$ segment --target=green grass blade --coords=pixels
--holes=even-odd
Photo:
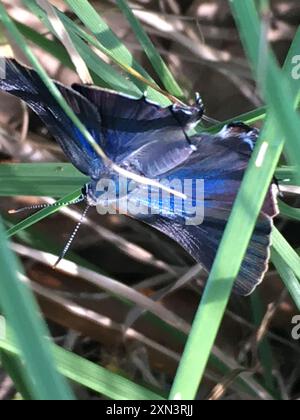
[[[130,25],[147,56],[152,65],[164,86],[166,90],[176,97],[183,98],[184,96],[183,92],[169,69],[153,44],[151,40],[141,24],[132,11],[128,5],[127,0],[117,0],[116,2],[118,6],[126,17]]]
[[[274,174],[283,149],[284,143],[278,136],[278,131],[275,119],[269,118],[257,144],[244,178],[225,231],[198,310],[173,385],[170,395],[170,399],[180,398],[185,399],[191,399],[195,397],[200,382],[203,376],[212,347],[215,340],[230,296],[234,281],[237,277],[259,213],[262,207],[270,184]],[[264,155],[263,164],[258,166],[257,160],[266,146],[269,153]],[[259,44],[255,42],[255,57],[259,57]],[[298,103],[299,85],[295,97],[293,103]],[[287,64],[285,70],[288,75],[291,68]],[[243,1],[236,2],[240,5],[249,3]],[[298,37],[293,41],[298,43]],[[232,4],[236,4],[233,0]]]
[[[294,208],[281,201],[279,203],[279,207],[281,215],[288,218],[296,221],[300,221],[300,209],[298,208]]]
[[[17,273],[21,273],[21,269],[17,260],[13,253],[9,250],[1,220],[0,223],[0,263],[1,269],[0,294],[0,305],[9,325],[12,329],[18,346],[25,361],[24,370],[32,385],[30,392],[37,400],[46,400],[50,399],[61,400],[69,400],[73,399],[72,394],[64,380],[57,372],[53,361],[48,339],[48,332],[46,327],[42,321],[41,321],[37,305],[33,297],[26,284],[21,281]]]
[[[242,114],[239,115],[228,120],[227,120],[208,128],[204,128],[198,125],[197,128],[190,133],[191,135],[195,133],[200,133],[204,131],[207,132],[214,134],[217,133],[223,128],[225,124],[231,123],[233,121],[241,121],[245,123],[250,125],[256,123],[256,122],[265,120],[266,116],[266,109],[265,107],[261,107],[252,111]]]
[[[20,32],[28,41],[33,43],[44,51],[48,53],[58,60],[61,64],[75,71],[74,65],[69,57],[67,52],[63,45],[59,44],[57,40],[53,41],[42,35],[26,25],[16,21],[14,22]],[[103,68],[101,59],[96,71],[96,73],[92,70],[90,65],[90,72],[95,84],[100,86],[107,87],[111,87],[102,77],[101,69]]]
[[[104,62],[80,37],[74,30],[75,24],[69,19],[67,19],[63,13],[58,12],[57,14],[61,20],[70,36],[73,43],[82,58],[85,62],[88,68],[92,70],[92,75],[96,75],[96,79],[94,81],[100,82],[101,86],[108,87],[117,91],[120,91],[133,96],[140,97],[142,94],[140,90],[129,80],[128,80],[110,65]],[[23,2],[30,10],[33,13],[40,19],[49,31],[56,35],[46,13],[42,8],[38,6],[34,0],[23,0]],[[57,41],[59,46],[61,41]]]
[[[245,123],[250,125],[255,123],[261,121],[265,120],[267,113],[267,107],[263,106],[254,110],[237,116],[207,129],[200,126],[198,126],[196,130],[190,133],[191,135],[195,132],[200,133],[198,132],[206,131],[212,133],[216,133],[220,131],[225,125],[233,121],[241,121]],[[294,40],[285,61],[285,72],[288,76],[291,74],[293,65],[293,57],[299,54],[300,27],[297,32]],[[298,109],[300,103],[300,99],[299,80],[290,77],[290,87],[293,92],[296,92],[295,102]]]
[[[276,164],[283,146],[283,142],[279,139],[277,144],[278,148],[278,149],[275,153],[276,142],[270,141],[269,144],[269,149],[271,152],[270,159],[265,161],[266,168],[260,172],[262,177],[266,173],[269,178],[267,179],[263,179],[262,183],[260,183],[265,190],[266,192],[267,187],[268,179],[270,180],[272,176],[272,171],[274,172]],[[251,113],[246,117],[244,118],[250,118],[254,119],[251,122],[261,119],[265,118],[266,112],[265,107],[264,109],[260,109],[255,111],[256,112]],[[194,376],[192,373],[191,379],[192,378],[191,382],[192,383],[188,384],[188,376],[186,376],[187,390],[186,394],[184,395],[192,395],[195,390],[196,385],[194,379],[192,377],[197,375],[196,371]],[[273,136],[275,139],[275,123],[274,125],[271,119],[270,119],[268,123],[268,125],[264,132],[264,134],[267,139],[267,135],[269,136]],[[216,323],[219,323],[218,318],[222,316],[221,312],[222,308],[222,307],[226,305],[226,293],[225,295],[225,299],[220,299],[223,298],[220,293],[217,297],[216,295],[216,302],[220,296],[221,297],[219,300],[219,311],[216,311],[217,317]],[[209,354],[210,342],[212,335],[209,331],[209,336],[207,342],[202,346],[198,348],[198,352],[199,352],[199,348],[201,348],[201,354],[203,349],[204,354],[207,350]],[[71,24],[68,28],[68,30],[79,35],[80,31],[76,29],[76,32],[73,25],[72,30],[71,29]],[[236,267],[234,264],[229,266],[229,270],[231,270],[231,273],[234,273],[234,270],[237,270],[237,265]],[[212,332],[214,331],[215,325],[207,323],[206,323],[206,324],[204,329],[208,328],[208,329],[212,326]],[[252,179],[249,174],[248,180],[256,181],[257,183],[257,176],[256,178],[253,171],[253,174]],[[75,3],[80,4],[78,3],[85,4],[89,4],[88,2],[84,1],[85,2],[79,1],[72,1],[73,5]],[[230,289],[231,285],[230,287],[231,277],[229,280],[225,285],[225,289],[226,288]],[[254,190],[255,193],[255,189],[250,189],[248,192],[248,196],[247,196],[246,191],[244,197],[248,197]],[[209,299],[208,298],[205,303],[204,299],[204,304],[207,303],[206,304],[208,308],[211,303]],[[254,218],[255,210],[259,211],[259,205],[253,209],[253,216]],[[51,180],[48,185],[45,184],[44,186],[45,190],[47,187],[50,189],[50,185],[53,180]],[[34,223],[38,220],[42,220],[37,218],[30,222],[28,226]],[[20,227],[15,231],[20,233],[21,229],[25,228],[24,225]],[[62,191],[63,186],[61,185],[62,186],[58,186],[59,191]],[[77,39],[76,40],[77,45],[79,45],[81,40]],[[58,196],[65,195],[66,191],[62,192]],[[200,361],[200,364],[203,363],[205,355],[204,356]],[[261,198],[263,194],[263,190],[259,196]],[[40,194],[43,195],[56,195],[54,194]],[[98,39],[103,38],[102,34],[98,38]],[[240,216],[240,218],[243,213],[241,212],[244,210],[239,210],[241,211]],[[195,361],[196,359],[196,352],[194,350],[195,357]],[[37,190],[35,195],[39,195]],[[178,385],[178,395],[180,390]],[[217,289],[214,290],[219,290],[221,292],[221,288]],[[105,40],[104,45],[107,41],[106,37]],[[0,192],[2,187],[0,183]],[[45,215],[41,216],[41,215],[38,217],[45,217]],[[252,196],[256,199],[256,195]],[[215,275],[216,273],[218,274],[218,271],[215,271]],[[205,338],[203,334],[201,338]],[[199,339],[199,344],[202,344]],[[297,93],[299,93],[298,88],[297,89]],[[229,242],[229,240],[227,237],[227,242]],[[84,39],[83,35],[81,39]],[[55,185],[53,185],[53,188],[55,188]],[[255,221],[251,221],[252,224]],[[247,217],[245,220],[248,221]],[[257,120],[255,120],[255,118],[257,118]],[[294,171],[295,175],[296,171]],[[0,177],[1,179],[1,175],[0,173]],[[237,216],[236,214],[236,218],[237,220]],[[238,229],[236,229],[237,233]],[[221,274],[220,270],[219,274]],[[201,323],[201,327],[202,329],[202,325]],[[174,388],[175,390],[175,386],[174,384]],[[110,35],[109,33],[108,38]],[[88,35],[84,35],[87,36],[88,38]],[[241,194],[240,199],[242,196]],[[6,188],[9,189],[9,187]],[[81,34],[82,36],[82,31]],[[112,37],[111,40],[112,42]],[[114,50],[113,53],[115,52]],[[299,102],[299,97],[298,100]],[[236,118],[239,119],[241,118]],[[79,177],[78,180],[79,182]],[[213,290],[212,288],[211,291]],[[207,294],[206,297],[207,298]]]
[[[87,141],[99,156],[106,160],[106,156],[103,151],[92,136],[85,126],[75,114],[51,79],[49,77],[37,59],[21,34],[12,20],[9,16],[4,6],[0,2],[0,18],[5,26],[25,55],[37,72],[43,82],[58,103],[70,119],[79,130]]]
[[[273,247],[272,254],[272,261],[276,268],[292,298],[295,304],[300,312],[300,285],[299,281],[296,277],[294,272],[282,257],[275,247]]]
[[[17,391],[22,395],[23,399],[28,400],[33,400],[35,395],[31,394],[31,389],[33,389],[33,385],[29,376],[26,376],[19,356],[8,353],[4,351],[0,351],[0,357],[1,363],[4,369],[9,375],[12,380]]]
[[[44,219],[57,212],[60,208],[65,206],[66,204],[76,200],[81,195],[81,190],[78,190],[66,196],[61,199],[62,200],[57,201],[56,206],[48,207],[36,213],[15,225],[7,231],[7,237],[11,237],[32,226]]]
[[[276,132],[272,126],[268,124],[268,131],[264,130],[250,163],[224,234],[200,305],[194,321],[191,333],[176,376],[170,398],[175,398],[180,395],[182,399],[193,399],[198,389],[199,380],[203,375],[212,346],[214,342],[229,299],[234,281],[237,276],[256,222],[256,218],[260,211],[266,194],[282,150],[272,146],[272,139],[276,139]],[[274,153],[267,155],[263,166],[259,168],[255,165],[266,131],[270,140],[270,149]]]
[[[37,229],[32,232],[18,233],[18,239],[32,247],[44,250],[57,256],[61,250],[56,243],[53,244],[41,235]],[[158,327],[164,331],[169,335],[169,334],[178,342],[182,344],[186,341],[186,335],[172,325],[166,323],[152,314],[149,313],[142,317],[145,318],[145,322],[149,323],[155,327]],[[243,375],[237,379],[237,384],[241,389],[252,397],[261,397],[262,388],[254,378],[250,378],[246,375]],[[211,355],[210,360],[211,366],[223,375],[228,376],[232,370],[232,363],[227,359],[222,357],[219,350],[214,349]],[[100,272],[98,268],[93,266],[89,263],[81,259],[72,253],[69,253],[69,260],[74,262],[84,267],[88,268],[105,275],[107,273]],[[130,302],[121,298],[120,300],[131,308],[135,305]],[[118,299],[118,296],[111,294],[114,298]]]
[[[80,196],[82,187],[89,179],[80,173],[70,164],[51,163],[49,164],[6,164],[0,165],[0,196],[14,196],[18,195],[62,197],[57,203],[55,207],[46,208],[34,214],[18,223],[8,230],[7,236],[11,237],[30,227],[56,212],[67,203],[73,202]],[[73,189],[74,192],[70,193]]]
[[[56,347],[55,350],[56,361],[61,372],[67,377],[78,383],[105,395],[110,398],[117,400],[161,400],[164,398],[159,395],[130,381],[127,379],[110,371],[88,361],[63,349]]]
[[[273,247],[290,268],[291,268],[299,280],[300,280],[300,258],[298,254],[286,240],[280,232],[275,228],[274,227],[272,237]]]
[[[250,59],[258,81],[259,81],[259,86],[268,106],[269,110],[274,115],[274,123],[278,128],[278,134],[286,138],[286,150],[289,160],[297,169],[297,175],[300,180],[300,143],[298,140],[300,129],[300,118],[294,107],[294,102],[298,103],[299,97],[299,88],[296,80],[291,78],[291,74],[287,75],[292,79],[288,81],[286,76],[279,67],[275,58],[266,44],[265,51],[262,51],[262,43],[268,43],[262,39],[263,33],[263,24],[260,23],[257,11],[253,0],[244,1],[242,0],[231,0],[232,9],[234,13],[246,51]],[[292,93],[297,88],[297,98],[293,97]],[[300,38],[300,30],[296,37]],[[287,63],[291,66],[293,63]]]
[[[105,22],[99,15],[91,4],[86,0],[66,0],[67,4],[84,24],[95,36],[98,41],[98,46],[101,50],[103,52],[121,66],[125,70],[132,69],[137,72],[152,83],[154,82],[144,69],[137,63],[130,52],[113,32]],[[147,97],[151,100],[160,104],[163,106],[167,106],[170,104],[170,100],[156,90],[135,78],[136,85],[143,91],[147,92]]]
[[[30,246],[47,251],[57,255],[62,250],[55,244],[50,243],[44,237],[40,238],[40,234],[37,229],[31,236],[31,231],[25,234],[18,232],[19,239],[21,240]],[[145,321],[160,328],[168,334],[170,334],[180,343],[184,343],[186,339],[186,335],[179,330],[159,319],[152,314],[145,314]],[[252,397],[261,396],[261,387],[254,378],[249,378],[243,375],[236,381],[243,391],[247,393]],[[221,359],[219,352],[214,350],[211,356],[210,361],[211,365],[224,376],[229,375],[233,367],[227,359]],[[69,259],[82,266],[93,270],[98,273],[99,269],[80,259],[71,253],[69,255]],[[134,305],[128,301],[120,300],[130,307]],[[38,236],[38,238],[33,237],[33,235]],[[118,299],[118,296],[112,295],[113,296]],[[102,274],[106,274],[100,272]]]
[[[53,344],[53,352],[59,371],[69,379],[77,383],[114,400],[162,400],[163,397],[139,385],[135,384],[129,380],[87,360],[77,355],[71,353]],[[14,342],[10,339],[0,340],[0,348],[10,354],[16,355],[20,354]]]
[[[276,176],[279,181],[284,181],[285,183],[294,185],[297,183],[296,178],[296,168],[291,166],[282,166],[276,169]]]
[[[120,174],[143,184],[147,184],[159,187],[163,190],[173,193],[171,189],[153,179],[146,178],[142,175],[132,172],[120,167],[107,156],[99,143],[94,138],[90,132],[81,121],[64,98],[60,91],[55,84],[49,77],[25,41],[25,40],[8,14],[4,6],[0,4],[0,18],[7,29],[18,44],[25,55],[37,72],[42,81],[56,101],[60,106],[71,121],[83,136],[86,141],[103,161],[105,164],[110,165],[111,169]],[[175,195],[183,196],[184,195],[178,192],[174,192]]]
[[[59,60],[63,65],[70,68],[74,68],[72,61],[71,61],[65,48],[60,44],[56,41],[51,40],[42,35],[30,27],[14,20],[15,24],[24,37],[38,46],[43,50],[49,53]]]
[[[300,98],[299,79],[293,77],[293,71],[294,65],[293,58],[299,54],[300,32],[300,27],[299,27],[296,33],[292,44],[287,55],[284,66],[284,71],[286,76],[288,76],[289,80],[289,85],[296,104],[296,108],[298,108],[300,103]]]
[[[22,164],[0,164],[0,196],[33,196],[63,197],[76,189],[82,188],[89,180],[89,178],[80,173],[72,164],[66,163],[44,163]]]

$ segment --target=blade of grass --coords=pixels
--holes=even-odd
[[[231,0],[232,9],[236,19],[245,48],[253,67],[261,91],[274,118],[274,123],[278,128],[278,134],[289,140],[286,143],[286,151],[288,159],[297,169],[297,175],[300,181],[300,144],[298,137],[300,130],[300,119],[298,114],[295,110],[294,103],[299,101],[299,90],[297,81],[291,77],[292,73],[287,76],[292,80],[289,81],[278,65],[274,55],[271,51],[267,44],[267,40],[263,39],[264,33],[264,24],[260,22],[258,14],[253,0],[246,1],[236,0]],[[300,38],[300,29],[295,37]],[[266,54],[262,54],[262,44]],[[297,91],[296,97],[291,93]],[[292,67],[292,62],[288,64]],[[293,53],[293,49],[289,55]]]
[[[20,22],[13,20],[13,21],[17,28],[24,37],[29,41],[33,43],[37,46],[57,59],[60,63],[69,68],[75,70],[74,66],[71,59],[70,59],[66,50],[63,46],[56,41],[58,40],[53,41],[42,35],[30,27]],[[107,83],[99,76],[102,60],[100,60],[100,64],[98,66],[98,70],[97,74],[92,71],[91,72],[93,79],[98,86],[108,87],[112,86]],[[103,62],[105,65],[107,64]]]
[[[163,397],[112,372],[81,357],[67,351],[53,344],[53,352],[59,371],[69,379],[109,398],[116,400],[161,400]],[[18,349],[11,337],[0,340],[0,348],[10,354],[19,355]]]
[[[138,98],[142,97],[142,93],[131,81],[127,79],[122,75],[113,67],[111,65],[104,62],[76,33],[71,32],[70,35],[71,38],[79,52],[88,66],[93,72],[95,74],[103,79],[105,83],[105,85],[118,92],[122,92],[132,97]]]
[[[296,168],[291,166],[280,166],[276,171],[276,176],[279,181],[283,181],[288,184],[290,183],[294,185],[296,182]]]
[[[22,34],[22,35],[45,51],[49,53],[59,60],[64,66],[74,69],[74,65],[69,57],[65,48],[60,44],[42,35],[30,27],[20,22],[13,20],[18,29]]]
[[[288,205],[282,201],[279,202],[279,207],[281,215],[288,218],[296,221],[300,221],[300,209],[298,208],[294,208]]]
[[[69,163],[40,163],[28,164],[0,164],[0,196],[38,196],[43,197],[47,196],[54,197],[62,197],[77,189],[82,188],[90,179],[83,175]]]
[[[225,125],[233,121],[241,121],[245,123],[250,125],[255,123],[261,121],[265,120],[267,113],[267,108],[268,107],[264,106],[249,112],[240,115],[209,128],[207,131],[212,133],[216,133],[220,131]],[[294,41],[292,44],[285,61],[285,74],[289,76],[292,74],[293,59],[299,52],[299,45],[298,41],[300,40],[300,28],[296,33]],[[298,80],[291,77],[289,78],[291,90],[295,93],[296,108],[299,108],[300,100],[299,80]],[[204,131],[202,126],[197,127],[197,132]]]
[[[110,29],[88,2],[84,4],[72,2],[68,5],[74,7],[74,13],[78,12],[79,18],[88,28],[91,24],[98,35],[99,30],[98,39],[90,35],[86,32],[63,13],[57,10],[57,13],[67,29],[69,33],[81,37],[82,39],[98,49],[110,58],[124,70],[128,72],[131,80],[142,93],[147,89],[147,80],[152,83],[155,83],[148,74],[134,59],[130,52],[114,33]],[[35,0],[23,0],[23,2],[45,25],[45,26],[51,30],[48,18],[44,11],[41,9]],[[166,98],[155,91],[153,93],[158,101],[161,100],[166,104]],[[139,80],[140,76],[144,81]]]
[[[90,362],[74,354],[70,353],[63,349],[56,347],[55,352],[56,361],[60,369],[61,373],[70,379],[87,387],[105,395],[110,398],[117,400],[163,400],[163,397],[123,377]]]
[[[150,185],[161,189],[175,196],[186,199],[186,196],[180,192],[166,186],[157,181],[127,170],[119,166],[110,159],[85,126],[75,114],[64,98],[55,84],[49,77],[29,47],[6,11],[3,5],[0,4],[0,16],[4,25],[11,34],[35,69],[43,82],[58,103],[89,144],[109,168],[124,177],[145,185]]]
[[[166,107],[173,103],[185,104],[182,100],[165,90],[159,87],[157,83],[149,76],[145,78],[145,71],[133,58],[134,66],[132,67],[122,63],[118,57],[108,49],[99,41],[99,37],[94,37],[90,35],[77,25],[69,18],[65,15],[61,13],[61,18],[65,23],[65,24],[74,35],[78,35],[80,38],[106,55],[125,72],[128,73],[130,79],[148,99],[153,102],[158,104],[163,107]],[[140,74],[134,67],[139,67],[142,71]]]
[[[272,155],[267,156],[263,166],[259,168],[255,165],[264,137],[261,137],[249,166],[229,220],[212,269],[197,313],[192,328],[173,386],[170,396],[171,399],[190,399],[194,398],[198,388],[199,382],[203,375],[212,346],[214,342],[230,296],[234,281],[238,275],[241,263],[243,259],[256,222],[256,218],[262,206],[278,160],[280,156],[280,150],[275,147]],[[268,133],[273,135],[267,137],[271,140],[275,138],[276,133],[269,124]],[[269,181],[262,187],[260,179]]]
[[[261,121],[265,120],[266,116],[266,108],[262,107],[246,113],[237,116],[208,128],[204,128],[198,125],[196,129],[192,130],[189,134],[191,135],[203,132],[203,131],[208,132],[212,134],[215,134],[219,132],[224,126],[225,125],[232,122],[233,121],[240,121],[250,125],[255,123]]]
[[[243,392],[247,392],[252,397],[259,397],[263,399],[271,399],[271,397],[255,379],[246,374],[240,376],[237,380],[237,386],[239,386]],[[210,360],[211,365],[225,376],[229,374],[233,369],[237,369],[238,365],[232,360],[227,357],[218,349],[214,347]],[[184,343],[186,339],[186,335],[180,330],[162,320],[151,313],[145,314],[145,321],[149,322],[157,328],[160,328],[179,342]],[[69,253],[70,260],[84,267],[105,275],[105,273],[101,272],[97,267],[93,267],[85,261],[79,260],[74,254],[74,258]],[[48,252],[54,249],[53,254],[58,255],[57,245],[48,244],[47,240],[43,238],[42,243],[42,249]],[[21,237],[22,241],[36,248],[40,248],[40,244],[38,243],[30,236],[30,238]],[[136,305],[112,293],[111,296],[123,302],[131,308]],[[36,234],[40,236],[37,230]]]
[[[276,268],[276,269],[284,282],[286,287],[290,294],[295,304],[300,312],[300,285],[299,281],[296,277],[294,272],[282,257],[280,253],[273,246],[272,253],[272,261]]]
[[[264,399],[270,399],[267,394],[255,380],[247,375],[241,375],[237,382],[241,388],[252,396],[259,396]],[[212,353],[210,362],[216,369],[221,371],[223,375],[228,375],[231,369],[237,368],[232,359],[231,362],[228,358],[224,358],[222,352],[216,348],[215,348]],[[147,322],[156,325],[166,331],[166,333],[171,334],[175,339],[183,344],[187,336],[179,330],[161,320],[154,315],[150,313],[146,315]],[[77,257],[70,260],[77,262],[84,267],[91,269],[102,274],[97,268],[89,266],[89,265],[82,261],[77,261]],[[22,241],[28,242],[35,247],[40,247],[39,244],[32,243],[31,239],[21,237]],[[41,247],[49,252],[49,247],[47,243],[46,244],[44,239]],[[120,297],[120,300],[132,307],[133,305]],[[57,255],[57,245],[53,254]],[[118,296],[113,294],[114,297],[119,298]],[[16,233],[19,235],[21,231]]]
[[[63,65],[75,71],[75,69],[71,59],[70,59],[66,50],[62,45],[57,42],[57,40],[53,41],[42,35],[26,25],[23,24],[14,20],[14,22],[21,34],[30,42],[31,42],[54,57]],[[91,75],[96,85],[108,88],[114,88],[112,85],[102,79],[103,71],[105,75],[105,68],[106,64],[102,60],[98,60],[97,72],[96,73],[91,69],[92,65],[89,65]],[[89,64],[87,59],[86,61],[88,65]],[[122,85],[120,80],[120,85]]]
[[[237,379],[237,385],[240,386],[243,392],[247,392],[251,397],[258,396],[263,399],[270,399],[271,397],[257,382],[254,378],[248,377],[250,376],[246,374]],[[210,360],[212,366],[224,375],[228,375],[231,370],[239,368],[235,361],[227,357],[218,349],[214,347]],[[180,343],[184,343],[186,339],[186,335],[180,330],[160,319],[153,314],[149,313],[145,317],[146,322],[149,322],[157,328],[161,328],[168,334],[169,334]],[[93,267],[85,261],[79,261],[75,256],[70,259],[84,267],[91,269],[95,272],[106,275],[102,272],[97,267]],[[49,252],[49,248],[54,250],[54,254],[58,255],[57,245],[52,246],[43,237],[42,242],[42,249]],[[36,248],[40,248],[40,243],[36,243],[35,239],[31,240],[32,236],[24,238],[22,234],[21,240],[26,243],[28,243]],[[120,300],[131,307],[135,305],[115,294],[110,295]],[[37,230],[37,235],[40,236]]]
[[[30,392],[34,385],[31,382],[31,378],[25,374],[22,364],[20,361],[20,357],[12,354],[8,354],[8,353],[4,351],[0,351],[0,359],[4,369],[9,375],[13,382],[15,386],[17,391],[22,395],[23,399],[28,400],[33,400],[34,396]]]
[[[12,329],[18,346],[25,361],[24,370],[26,376],[32,385],[30,392],[37,400],[73,400],[73,395],[62,377],[58,374],[54,365],[47,337],[49,335],[45,324],[41,321],[37,305],[32,294],[26,285],[21,281],[17,274],[20,272],[20,266],[14,254],[9,250],[2,224],[0,220],[0,263],[1,267],[0,298],[0,304],[8,323]]]
[[[272,239],[273,247],[285,262],[293,271],[300,281],[300,258],[296,251],[292,247],[286,240],[280,232],[274,227],[272,235]]]
[[[7,231],[7,237],[11,237],[44,219],[49,216],[57,212],[60,208],[65,206],[66,204],[77,200],[81,194],[81,190],[77,190],[71,194],[67,195],[57,202],[55,206],[43,209],[22,221],[15,225]]]
[[[101,157],[106,161],[107,159],[106,155],[93,138],[92,136],[86,128],[75,114],[67,103],[58,89],[42,67],[30,48],[27,44],[8,14],[4,6],[0,3],[0,13],[1,19],[4,25],[8,31],[12,36],[19,46],[29,61],[35,69],[45,85],[49,90],[58,103],[62,108],[70,119],[83,135],[89,143],[98,154]]]
[[[184,98],[183,92],[172,74],[150,39],[148,35],[128,5],[127,0],[117,0],[116,2],[118,6],[121,10],[127,19],[137,38],[145,52],[148,58],[164,86],[166,90],[170,92],[171,94],[180,98]]]
[[[37,0],[39,6],[43,8],[47,14],[49,22],[55,35],[59,39],[66,49],[83,84],[94,84],[90,74],[86,63],[78,52],[76,47],[73,42],[68,32],[61,21],[57,13],[55,8],[46,0]]]
[[[131,81],[134,77],[136,83],[143,92],[147,92],[147,96],[150,100],[158,103],[163,106],[168,106],[171,100],[166,97],[166,93],[163,95],[159,88],[147,73],[136,61],[130,52],[113,32],[105,22],[99,15],[91,4],[86,0],[66,0],[66,2],[70,8],[84,24],[95,36],[98,41],[98,47],[109,57],[131,75]],[[153,84],[153,86],[149,86],[149,84]]]
[[[88,67],[97,77],[94,81],[101,80],[105,82],[99,84],[102,86],[109,87],[117,91],[120,91],[134,97],[142,97],[142,92],[129,80],[128,80],[110,65],[106,63],[83,41],[75,30],[76,26],[70,19],[66,19],[65,15],[57,10],[57,14],[65,28],[79,54]],[[24,0],[23,2],[30,10],[33,13],[39,18],[48,30],[56,36],[56,34],[48,17],[44,10],[32,0]],[[81,33],[84,31],[79,31],[77,32]]]
[[[53,41],[40,34],[28,26],[14,20],[14,22],[20,32],[26,39],[53,56],[63,65],[75,71],[75,68],[64,46],[57,42],[57,40]],[[102,60],[97,58],[97,65],[93,63],[95,62],[93,54],[88,54],[89,49],[84,43],[84,47],[78,44],[78,48],[81,48],[82,53],[90,70],[93,79],[96,85],[117,90],[119,85],[126,93],[127,86],[126,80],[119,77],[117,73],[113,77],[108,80],[108,75],[105,80],[101,77],[115,72],[114,70]],[[130,93],[134,96],[134,88],[129,88],[128,93]]]
[[[269,118],[257,144],[247,170],[227,225],[198,310],[171,390],[170,399],[191,399],[195,397],[206,367],[210,352],[217,335],[224,313],[230,297],[234,281],[237,277],[259,213],[263,204],[284,146],[284,141],[280,139],[275,119]],[[290,74],[290,63],[286,63],[285,70],[286,74]],[[299,85],[293,102],[298,102]],[[293,43],[299,43],[300,30],[295,39]],[[258,57],[258,43],[256,43],[255,57]],[[261,154],[267,147],[268,153],[263,155]],[[242,1],[239,5],[249,3]]]
[[[132,67],[125,65],[112,54],[111,51],[103,46],[98,39],[86,32],[65,15],[61,13],[61,18],[65,23],[65,24],[74,35],[78,35],[80,38],[106,55],[125,72],[128,73],[130,80],[138,87],[140,92],[153,102],[158,104],[164,107],[168,106],[172,103],[182,103],[182,101],[167,91],[164,90],[155,83],[149,75],[147,78]],[[137,63],[136,65],[140,67]],[[141,68],[144,72],[143,68]]]

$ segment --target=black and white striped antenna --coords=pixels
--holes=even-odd
[[[30,206],[27,206],[22,208],[16,209],[12,209],[7,212],[10,214],[17,214],[26,211],[34,210],[47,209],[45,208],[59,207],[68,206],[73,204],[77,204],[82,202],[85,200],[85,196],[82,194],[78,199],[69,201],[64,203],[58,203],[58,202],[51,204],[42,204]]]
[[[29,206],[17,209],[13,209],[9,211],[9,214],[15,214],[20,213],[25,211],[36,210],[54,207],[59,207],[71,205],[80,203],[84,201],[86,197],[84,193],[77,199],[69,201],[64,203],[44,204]],[[89,209],[90,209],[90,205],[88,205],[85,210],[80,220],[76,226],[74,230],[56,263],[54,264],[53,268],[56,268],[61,261],[65,256],[69,250],[87,214]]]
[[[70,248],[81,226],[84,220],[85,219],[90,208],[90,205],[87,205],[86,209],[84,211],[80,220],[77,224],[65,247],[62,252],[60,256],[54,265],[53,268],[57,268],[58,264],[63,260]]]

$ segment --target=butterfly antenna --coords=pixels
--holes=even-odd
[[[80,220],[75,228],[66,245],[57,261],[54,265],[53,268],[56,268],[61,261],[63,260],[70,248],[86,216],[90,208],[90,205],[88,205],[85,210]]]
[[[44,204],[29,206],[17,209],[12,209],[7,212],[10,214],[17,214],[25,211],[36,210],[44,209],[46,208],[68,206],[73,204],[77,204],[85,200],[85,199],[84,195],[81,195],[78,199],[71,201],[63,203],[57,203],[59,202],[52,204]]]

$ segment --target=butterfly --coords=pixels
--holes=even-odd
[[[76,115],[85,126],[96,142],[105,152],[109,159],[120,167],[140,176],[156,180],[160,183],[187,180],[192,180],[191,195],[193,195],[196,180],[203,180],[203,196],[200,201],[204,211],[204,217],[199,224],[190,223],[189,215],[183,212],[180,204],[175,205],[176,197],[163,198],[160,194],[149,204],[149,186],[135,181],[129,190],[121,198],[119,190],[116,198],[128,199],[143,210],[155,207],[155,211],[128,212],[129,215],[153,227],[178,243],[198,262],[209,272],[212,266],[235,199],[259,134],[258,130],[239,122],[228,124],[217,135],[203,133],[189,137],[187,133],[203,118],[204,108],[201,98],[197,95],[195,105],[174,104],[166,108],[150,102],[146,97],[133,98],[123,94],[93,86],[76,84],[71,87],[55,82],[57,87]],[[84,198],[90,206],[97,205],[102,199],[105,190],[99,191],[99,181],[106,179],[115,181],[117,174],[95,151],[49,92],[35,71],[23,66],[14,60],[6,59],[6,77],[0,80],[0,89],[21,99],[37,114],[60,145],[66,156],[77,169],[90,178],[90,182],[83,189]],[[276,192],[271,186],[259,217],[239,274],[234,286],[234,291],[241,295],[249,295],[261,282],[267,270],[270,256],[270,241],[273,219],[277,214]],[[197,201],[197,197],[185,196],[191,203]]]

